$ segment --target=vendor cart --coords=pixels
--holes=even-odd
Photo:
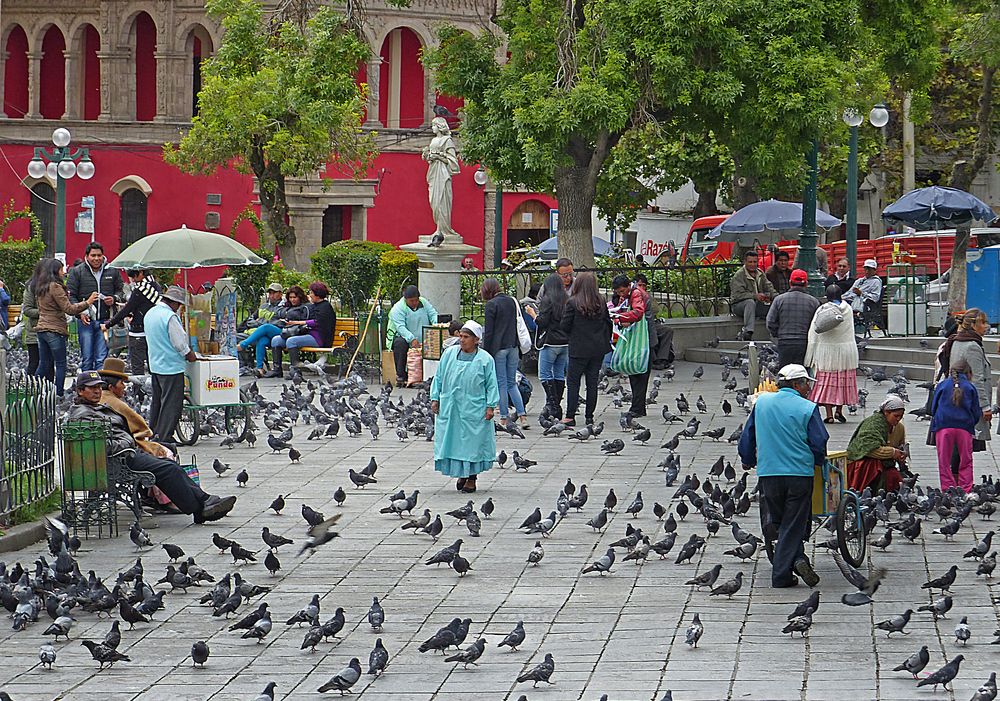
[[[251,409],[253,405],[244,389],[239,389],[239,402],[205,405],[193,403],[190,392],[185,392],[185,404],[175,434],[178,445],[189,446],[195,445],[202,434],[202,425],[207,422],[216,423],[210,414],[220,411],[222,423],[228,435],[234,436],[234,442],[242,442],[252,428]]]

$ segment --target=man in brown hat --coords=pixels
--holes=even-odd
[[[124,401],[124,397],[129,376],[126,371],[125,362],[118,358],[108,357],[104,362],[98,373],[105,382],[105,386],[102,392],[101,403],[110,407],[126,419],[129,429],[140,448],[151,455],[169,459],[174,456],[171,451],[155,441],[149,440],[153,434],[151,429],[142,416]]]

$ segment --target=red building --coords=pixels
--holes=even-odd
[[[196,112],[201,60],[211,55],[221,40],[221,29],[207,17],[200,1],[81,0],[40,3],[33,0],[7,0],[0,8],[0,52],[3,106],[0,116],[0,198],[30,207],[42,221],[50,251],[54,234],[54,181],[28,177],[27,166],[35,146],[50,146],[52,130],[60,126],[71,130],[74,145],[88,146],[97,172],[88,182],[74,178],[67,182],[67,258],[79,257],[91,235],[72,231],[83,195],[95,196],[95,235],[111,257],[142,235],[183,225],[228,233],[235,217],[249,205],[257,207],[253,178],[228,169],[204,178],[184,174],[161,161],[162,143],[177,141]],[[369,88],[366,128],[376,131],[381,154],[363,181],[337,180],[325,190],[318,177],[290,181],[288,190],[301,261],[320,246],[349,237],[405,244],[434,230],[420,150],[428,142],[435,103],[457,112],[461,101],[438,95],[418,56],[422,48],[434,41],[433,26],[446,21],[476,32],[492,9],[492,0],[416,0],[404,11],[372,2],[368,12],[368,38],[373,54],[358,76]],[[465,164],[454,180],[454,225],[468,243],[484,248],[486,264],[492,265],[495,194],[491,183],[481,187],[473,181],[477,164]],[[509,191],[503,197],[504,244],[547,237],[549,209],[556,206],[552,197]],[[26,237],[29,228],[23,220],[8,227],[4,237]],[[257,243],[251,224],[242,223],[237,234],[245,243]]]

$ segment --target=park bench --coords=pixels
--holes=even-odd
[[[348,317],[337,317],[335,325],[332,345],[328,347],[306,346],[300,348],[299,351],[316,355],[316,367],[322,367],[326,365],[328,357],[333,356],[340,365],[341,375],[350,361],[351,356],[358,347],[359,339],[359,324],[356,318]]]

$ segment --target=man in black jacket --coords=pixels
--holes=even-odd
[[[81,370],[98,370],[109,353],[100,322],[106,321],[112,314],[116,302],[124,302],[123,283],[119,270],[108,267],[102,245],[97,242],[90,242],[86,247],[84,260],[70,270],[67,282],[67,290],[71,302],[76,303],[87,299],[92,292],[97,291],[100,297],[92,308],[82,313],[77,321],[79,342],[81,347]]]
[[[136,441],[129,429],[127,420],[110,407],[100,402],[105,381],[96,370],[79,373],[76,382],[76,401],[67,414],[68,420],[98,420],[108,423],[110,431],[106,440],[109,457],[124,457],[127,466],[132,470],[152,473],[156,480],[156,485],[182,513],[194,515],[194,523],[200,523],[219,520],[230,512],[236,501],[236,496],[220,497],[208,494],[192,481],[176,462],[151,455],[138,448]]]
[[[102,331],[109,329],[129,318],[128,345],[128,355],[131,373],[136,376],[146,374],[148,355],[144,324],[145,314],[159,301],[162,291],[161,287],[146,270],[135,269],[126,271],[132,283],[132,289],[128,300],[119,312],[101,324]]]

